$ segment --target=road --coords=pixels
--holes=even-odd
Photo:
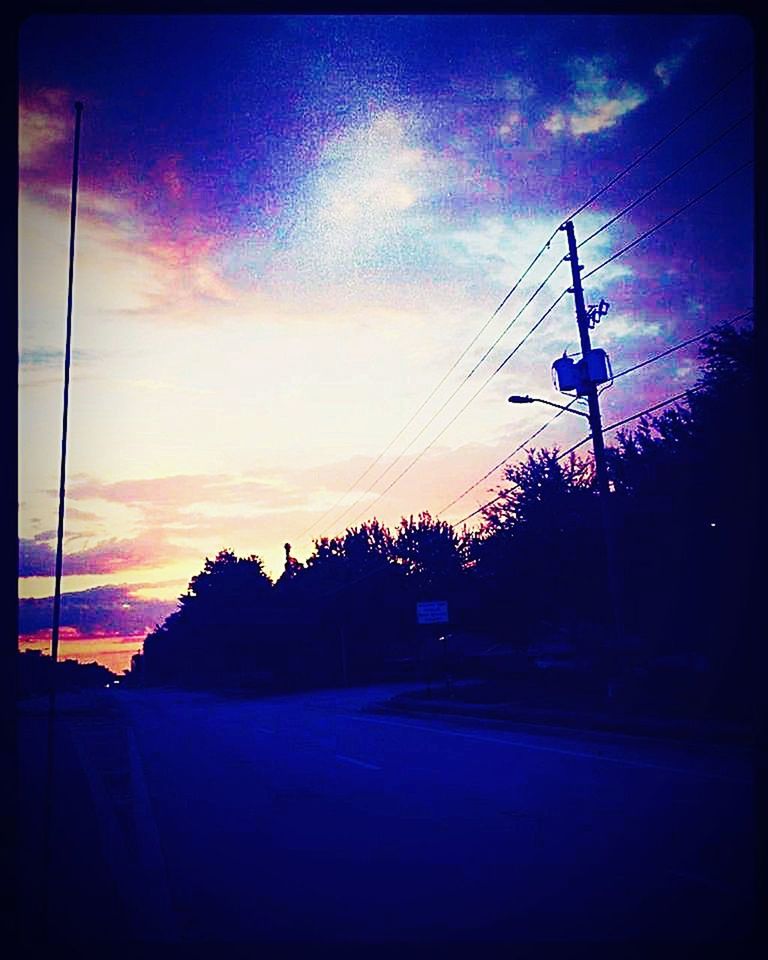
[[[755,909],[753,861],[755,834],[751,761],[746,750],[700,747],[605,734],[549,733],[438,719],[413,719],[370,713],[368,707],[406,688],[400,685],[246,700],[171,691],[110,691],[62,699],[56,739],[51,916],[54,939],[176,942],[391,943],[660,940],[734,940],[748,936]],[[27,706],[20,712],[21,823],[20,914],[24,937],[40,934],[46,717],[40,705]]]

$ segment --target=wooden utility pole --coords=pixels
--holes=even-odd
[[[573,293],[581,347],[583,367],[586,381],[585,391],[588,400],[589,418],[591,430],[605,547],[605,575],[608,583],[614,630],[614,638],[617,649],[623,648],[623,620],[621,612],[621,599],[617,577],[616,553],[611,515],[610,492],[600,409],[596,383],[589,378],[588,359],[592,349],[589,332],[589,318],[585,303],[580,273],[583,268],[579,263],[573,222],[568,220],[559,228],[566,231],[569,252],[566,258],[570,263],[573,285],[569,292]],[[614,686],[609,676],[608,697],[613,698]],[[615,658],[608,656],[609,673],[613,672],[611,665]]]
[[[569,220],[559,229],[565,229],[567,236],[569,252],[565,260],[570,261],[573,285],[569,292],[573,292],[583,361],[586,367],[587,359],[592,348],[589,333],[589,320],[586,308],[580,274],[582,268],[579,264],[573,223]],[[596,384],[589,379],[586,394],[588,401],[589,417],[592,436],[598,487],[601,497],[607,496],[609,492],[608,478],[601,418]]]

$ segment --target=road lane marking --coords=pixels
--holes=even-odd
[[[336,754],[337,759],[346,761],[369,769],[379,770],[383,769],[380,766],[376,765],[350,757],[344,755]]]
[[[622,765],[656,770],[717,780],[744,786],[752,786],[751,781],[698,770],[678,768],[659,764],[613,757],[582,751],[575,751],[549,746],[522,743],[517,741],[441,729],[418,724],[344,714],[344,718],[365,722],[416,729],[461,738],[500,744],[534,751],[555,753],[580,758],[599,760]]]
[[[254,730],[265,733],[272,734],[274,733],[274,730],[273,730],[259,726],[254,725],[252,728]]]

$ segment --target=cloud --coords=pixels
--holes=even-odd
[[[61,601],[61,626],[65,636],[76,638],[99,637],[133,637],[145,634],[172,612],[176,605],[174,601],[138,598],[134,595],[135,585],[102,586],[83,591],[63,593]],[[51,630],[53,597],[35,599],[20,599],[19,604],[19,634],[25,636]]]
[[[100,500],[136,507],[151,515],[158,509],[162,509],[166,517],[173,518],[172,508],[184,509],[199,503],[219,504],[246,503],[250,505],[292,502],[296,498],[282,484],[274,480],[267,480],[244,475],[211,474],[207,475],[184,475],[105,482],[94,479],[86,479],[70,484],[68,492],[72,500]]]
[[[389,110],[381,113],[362,126],[348,128],[324,146],[316,176],[315,227],[317,238],[334,248],[339,245],[359,248],[361,243],[379,243],[386,234],[397,228],[401,216],[425,198],[430,190],[430,161],[425,151],[415,141],[415,135],[410,118]]]
[[[60,350],[41,348],[22,348],[19,358],[19,366],[40,369],[53,368],[63,373],[64,357],[64,351]],[[82,364],[91,359],[90,352],[79,349],[73,349],[71,353],[72,364]]]
[[[22,170],[37,168],[49,159],[53,149],[71,137],[72,119],[65,119],[65,109],[71,105],[69,96],[64,90],[44,89],[22,98],[19,111],[19,163]]]
[[[454,77],[449,80],[449,86],[452,96],[452,101],[472,105],[484,102],[496,103],[500,101],[509,101],[514,102],[528,99],[536,90],[529,80],[517,74],[510,73],[495,77],[484,77],[476,78]]]
[[[94,534],[68,530],[63,560],[63,572],[66,577],[110,575],[130,570],[152,570],[170,565],[191,572],[199,557],[227,545],[242,547],[248,528],[262,530],[271,525],[280,525],[283,514],[304,504],[305,496],[283,476],[263,478],[245,474],[230,474],[173,476],[108,482],[90,478],[73,479],[68,488],[69,501],[87,501],[108,514],[118,506],[132,508],[136,513],[127,521],[134,534],[119,538],[113,537],[94,542]],[[53,577],[55,564],[55,546],[47,533],[19,539],[19,574],[20,578]],[[68,517],[78,508],[68,506]],[[77,549],[85,540],[90,542],[84,549]],[[86,519],[98,518],[98,514],[86,514]],[[205,505],[199,510],[192,509],[199,504]]]
[[[568,103],[554,108],[543,122],[544,129],[553,134],[566,133],[575,138],[600,132],[616,125],[621,117],[634,110],[647,100],[648,94],[639,86],[611,79],[608,75],[605,57],[578,58],[570,63],[573,82],[573,92]]]
[[[657,63],[654,68],[654,73],[665,87],[669,86],[673,77],[678,71],[684,60],[683,56],[679,55],[677,56],[668,58]]]
[[[86,549],[76,552],[65,551],[63,558],[63,575],[68,576],[82,574],[104,574],[143,567],[153,567],[187,555],[187,551],[167,540],[163,531],[151,530],[132,538],[120,539],[113,538]],[[55,550],[46,543],[23,538],[19,539],[19,577],[53,577],[55,570]]]
[[[654,66],[653,73],[657,77],[664,87],[668,87],[687,59],[688,54],[698,41],[698,38],[688,38],[683,43],[683,49],[677,53],[661,60]]]

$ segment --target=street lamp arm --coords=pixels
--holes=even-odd
[[[541,398],[533,398],[529,396],[514,396],[509,397],[509,402],[516,403],[527,403],[540,402],[557,408],[563,411],[571,413],[589,419],[589,414],[580,410],[578,410],[568,406],[564,406]]]

